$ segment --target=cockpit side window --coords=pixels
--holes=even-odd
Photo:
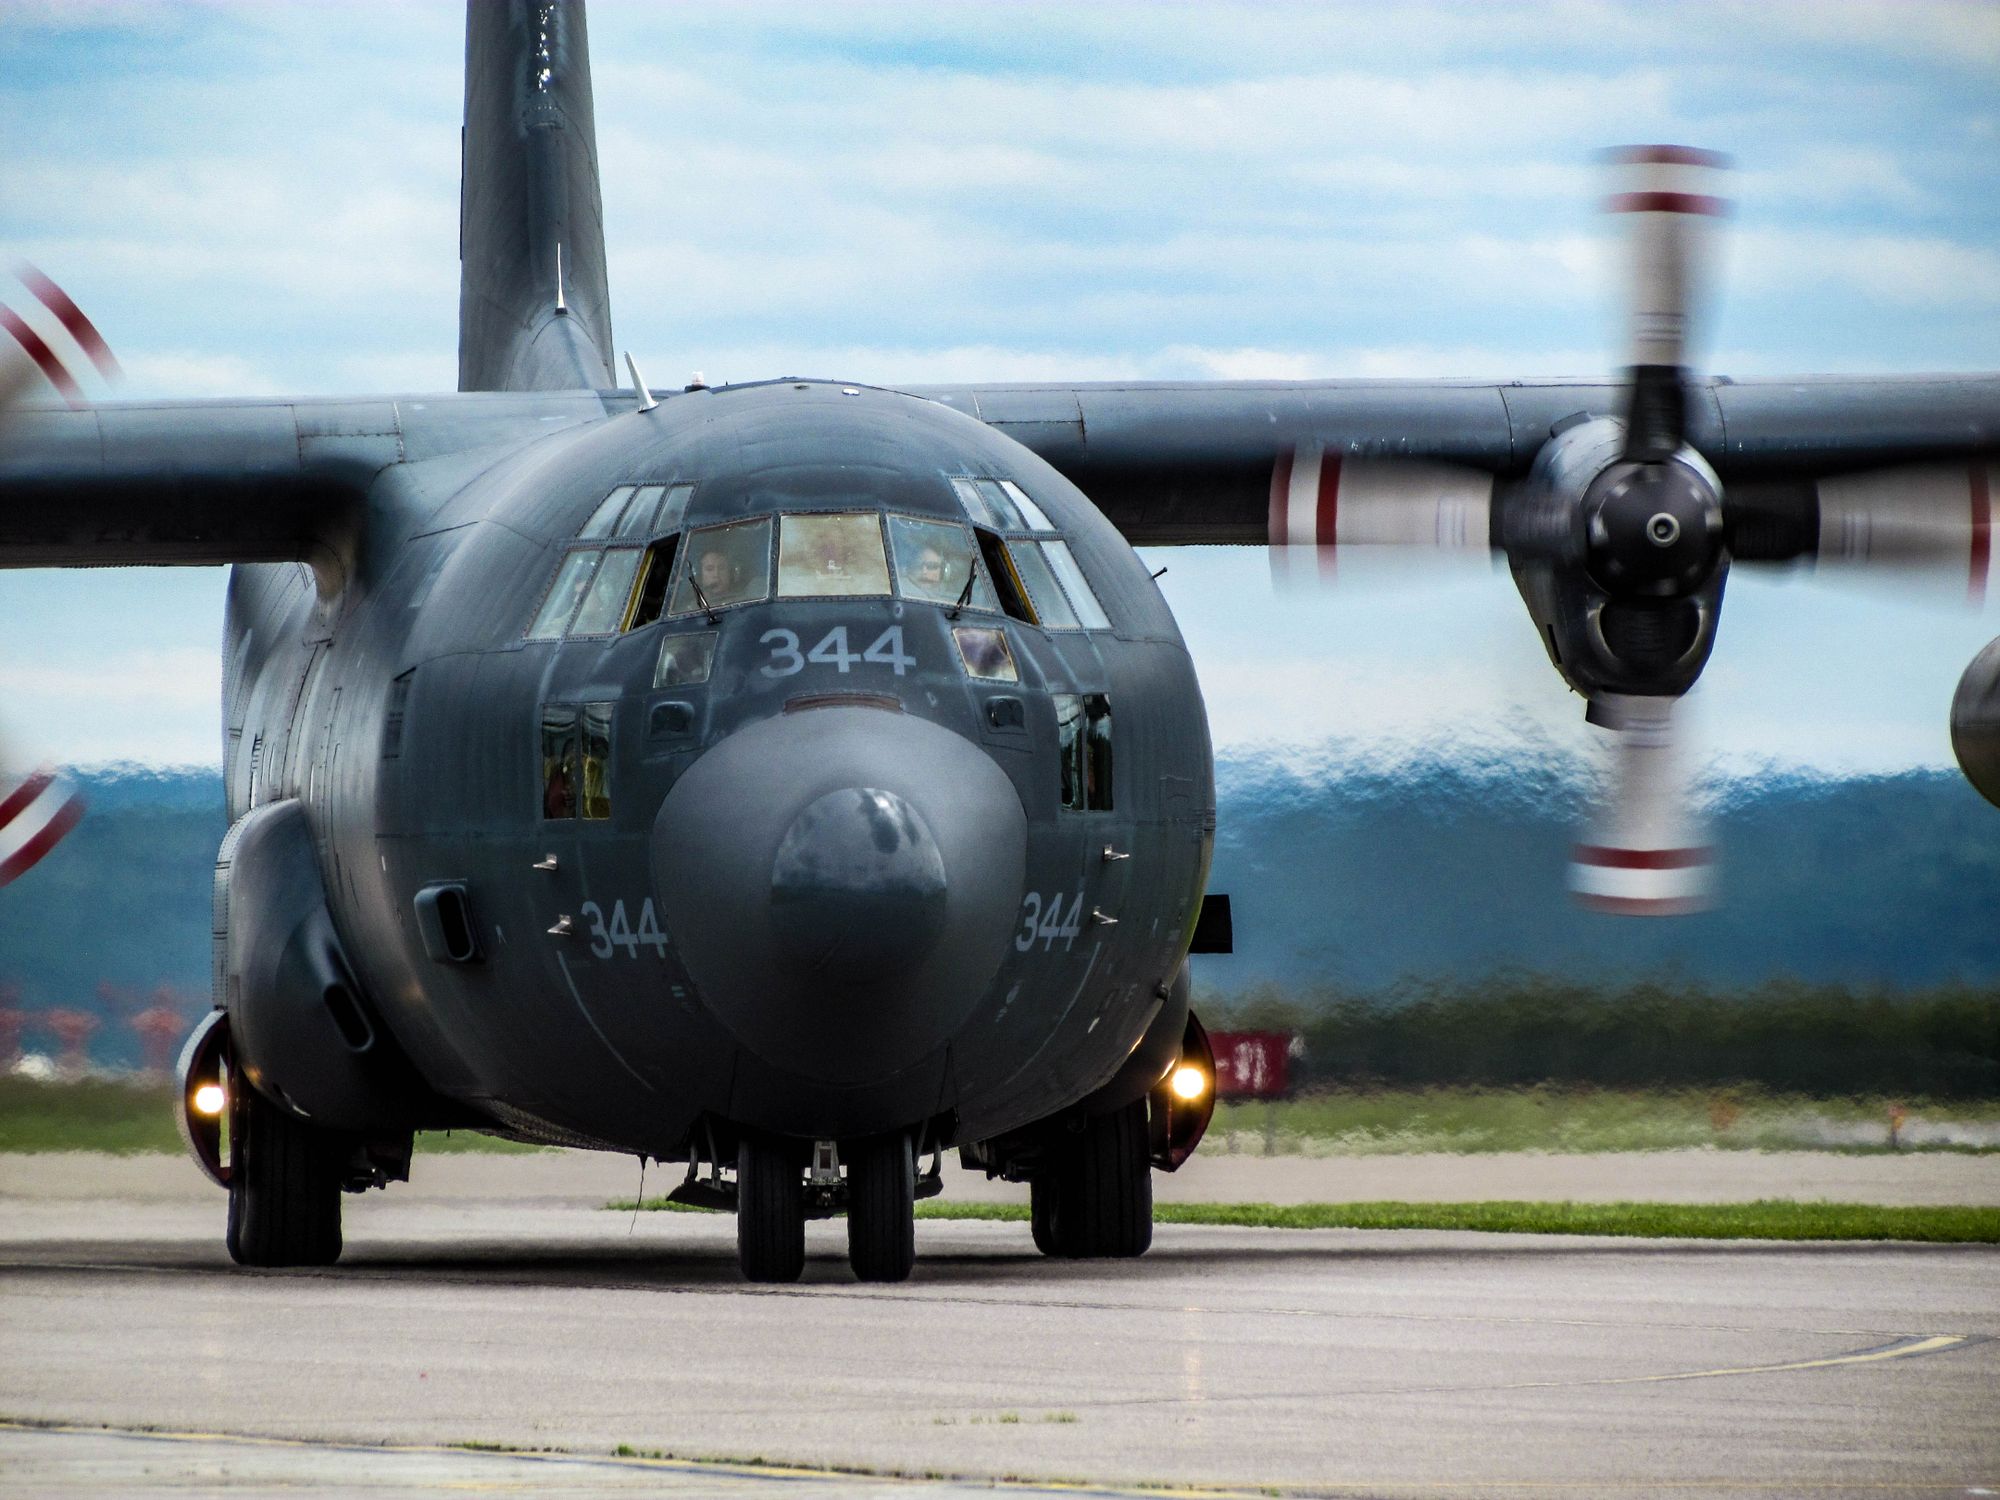
[[[571,626],[572,636],[604,635],[617,632],[625,619],[634,581],[643,553],[638,548],[615,548],[606,552]]]
[[[1067,599],[1057,584],[1045,556],[1035,543],[1014,540],[1006,545],[1017,574],[1024,584],[1040,622],[1049,629],[1076,629],[1079,622]]]
[[[891,591],[878,512],[819,514],[785,514],[780,520],[777,590],[780,597],[825,597],[887,595]]]
[[[716,609],[769,597],[771,520],[765,517],[754,520],[704,528],[688,533],[669,614],[682,615],[706,608]]]
[[[680,538],[671,536],[653,544],[647,551],[635,601],[627,630],[635,630],[654,623],[662,617]]]
[[[960,604],[975,611],[998,612],[999,605],[986,568],[975,562],[977,554],[967,528],[953,524],[891,514],[887,521],[897,575],[898,589],[902,596],[950,605]]]
[[[1030,624],[1040,624],[1039,619],[1030,603],[1006,545],[997,535],[975,527],[975,537],[978,543],[986,577],[992,580],[1002,613]]]
[[[594,548],[570,552],[564,559],[553,583],[527,633],[527,638],[533,640],[560,639],[592,579],[602,553]]]
[[[1049,540],[1037,544],[1049,566],[1060,582],[1084,629],[1107,629],[1109,621],[1073,556],[1067,543],[1060,540]]]

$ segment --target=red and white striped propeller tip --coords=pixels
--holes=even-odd
[[[0,887],[6,886],[37,864],[75,827],[85,811],[82,800],[64,779],[45,769],[10,784],[0,780],[0,786],[0,852]]]
[[[1279,452],[1271,469],[1267,518],[1267,544],[1273,582],[1283,590],[1331,582],[1336,575],[1335,559],[1343,549],[1367,548],[1459,553],[1484,559],[1490,555],[1490,518],[1494,478],[1484,471],[1425,460],[1354,458],[1316,443],[1303,443]]]
[[[1604,202],[1605,211],[1625,217],[1628,228],[1628,262],[1625,276],[1628,324],[1628,363],[1635,367],[1685,367],[1695,324],[1706,304],[1715,225],[1732,212],[1732,204],[1719,192],[1731,159],[1720,153],[1681,145],[1615,147],[1601,157],[1615,172],[1615,189]]]
[[[1591,831],[1571,851],[1570,886],[1579,903],[1591,909],[1623,915],[1666,916],[1686,914],[1708,908],[1713,896],[1714,856],[1693,813],[1682,751],[1672,722],[1674,699],[1603,695],[1592,702],[1592,721],[1611,732],[1610,765],[1604,799],[1593,813]]]
[[[122,370],[98,329],[61,287],[30,263],[17,266],[16,276],[31,295],[17,307],[0,302],[0,330],[9,337],[0,343],[8,357],[0,362],[0,409],[21,400],[40,377],[73,409],[87,404],[82,378],[87,367],[108,383],[121,378]]]

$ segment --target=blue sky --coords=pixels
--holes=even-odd
[[[1734,153],[1738,206],[1708,363],[1731,374],[2000,368],[2000,7],[1989,5],[1674,5],[656,7],[598,2],[590,13],[616,333],[657,383],[806,372],[885,383],[944,379],[1599,374],[1617,364],[1594,149],[1624,140],[1684,140]],[[93,313],[126,364],[125,396],[436,390],[454,383],[460,7],[13,4],[0,34],[0,251],[46,268]],[[1552,675],[1505,577],[1388,580],[1322,597],[1272,596],[1258,554],[1162,555],[1225,746],[1342,742],[1370,755],[1434,741],[1583,747],[1580,708]],[[1731,581],[1720,648],[1690,710],[1707,751],[1732,770],[1772,761],[1841,769],[1948,763],[1945,715],[1958,670],[1999,627],[1994,618],[1739,572]],[[216,760],[219,572],[0,575],[0,761]]]

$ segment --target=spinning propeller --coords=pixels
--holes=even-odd
[[[0,341],[0,442],[13,413],[49,390],[74,409],[87,404],[84,383],[92,369],[104,382],[117,379],[121,371],[100,333],[67,293],[33,266],[23,264],[16,274],[32,297],[19,308],[0,301],[0,327],[10,338]],[[83,814],[83,802],[66,780],[45,769],[23,777],[0,772],[0,888],[34,867],[76,824]]]
[[[1975,602],[1983,597],[1991,561],[1989,532],[1994,475],[1988,465],[1914,466],[1843,475],[1744,475],[1729,495],[1690,432],[1720,433],[1719,412],[1691,423],[1693,405],[1715,399],[1696,379],[1692,352],[1708,302],[1719,228],[1730,207],[1719,188],[1729,162],[1715,153],[1675,145],[1619,148],[1603,158],[1619,180],[1604,205],[1624,230],[1627,370],[1618,411],[1576,413],[1555,423],[1524,478],[1503,482],[1470,467],[1389,459],[1356,459],[1306,446],[1279,462],[1272,486],[1270,524],[1274,573],[1283,581],[1330,577],[1334,549],[1354,545],[1492,551],[1504,556],[1559,674],[1588,701],[1586,718],[1609,741],[1603,791],[1572,854],[1570,885],[1580,901],[1599,910],[1668,916],[1704,907],[1712,887],[1712,857],[1690,797],[1675,711],[1712,652],[1727,573],[1734,563],[1799,563],[1963,584]]]

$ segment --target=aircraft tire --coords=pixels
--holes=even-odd
[[[1044,1256],[1059,1257],[1065,1253],[1056,1234],[1055,1217],[1059,1185],[1053,1172],[1037,1173],[1030,1181],[1031,1229],[1034,1245]]]
[[[1153,1204],[1147,1128],[1147,1103],[1143,1098],[1119,1110],[1090,1119],[1050,1174],[1045,1196],[1051,1199],[1048,1237],[1055,1248],[1049,1251],[1038,1234],[1036,1243],[1047,1253],[1069,1258],[1131,1258],[1144,1254],[1151,1242]],[[1040,1182],[1031,1185],[1031,1201]]]
[[[911,1140],[906,1132],[857,1143],[849,1152],[847,1228],[850,1263],[859,1281],[893,1283],[908,1279],[915,1260],[914,1210],[915,1200],[915,1164]]]
[[[233,1145],[226,1244],[231,1258],[240,1265],[263,1267],[331,1265],[342,1252],[340,1158],[327,1133],[294,1117],[239,1081],[241,1103],[233,1122],[242,1139]]]
[[[789,1283],[800,1279],[805,1259],[805,1230],[803,1186],[799,1164],[791,1153],[776,1143],[747,1137],[739,1144],[737,1177],[739,1266],[746,1280],[762,1283]]]

